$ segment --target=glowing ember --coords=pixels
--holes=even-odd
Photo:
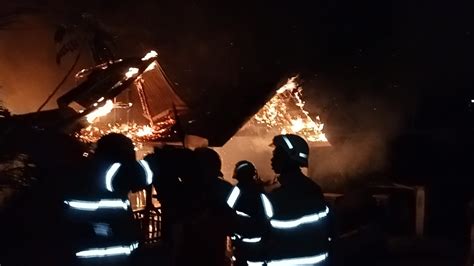
[[[150,126],[145,126],[141,128],[137,131],[137,134],[136,132],[137,137],[141,137],[153,135],[153,128]]]
[[[149,52],[140,60],[145,61],[149,59],[157,57],[158,55],[156,51],[153,50]]]
[[[302,89],[296,82],[296,77],[291,77],[287,83],[278,89],[276,95],[268,101],[264,107],[255,115],[253,119],[255,123],[266,126],[270,130],[276,130],[283,134],[297,134],[305,137],[308,141],[315,142],[327,142],[326,135],[322,132],[324,125],[320,120],[319,116],[316,116],[314,120],[310,117],[309,112],[304,109],[305,102],[302,99]]]
[[[157,64],[155,60],[154,62],[153,62],[146,68],[144,72],[147,72],[152,70],[156,68]]]
[[[138,74],[139,70],[138,68],[130,67],[127,73],[125,73],[125,75],[128,79],[133,77]]]
[[[167,116],[162,122],[151,121],[147,100],[143,88],[142,81],[143,83],[142,77],[138,75],[140,70],[131,66],[125,74],[126,79],[135,79],[135,84],[139,93],[141,103],[144,114],[150,121],[151,125],[140,125],[133,122],[119,123],[110,123],[98,122],[97,118],[105,116],[111,112],[115,108],[124,108],[124,105],[119,103],[114,104],[111,100],[107,100],[104,105],[98,108],[86,116],[88,122],[92,124],[82,130],[74,135],[83,142],[90,143],[95,142],[103,136],[110,133],[119,133],[127,136],[134,142],[136,149],[142,148],[144,142],[156,140],[161,138],[170,137],[171,129],[175,122],[173,118]],[[157,57],[157,53],[154,51],[150,51],[141,59],[144,61]],[[154,61],[146,68],[145,72],[155,69],[158,63]],[[102,96],[94,105],[96,107],[105,100]],[[127,103],[126,107],[132,107],[133,103]],[[119,82],[116,85],[118,86],[123,83]]]
[[[98,108],[92,112],[87,115],[86,118],[89,123],[93,123],[97,118],[102,117],[106,115],[112,111],[114,107],[114,102],[113,104],[112,100],[107,100],[104,105]]]
[[[81,129],[81,131],[75,135],[78,139],[84,142],[89,143],[95,142],[99,139],[104,135],[111,133],[118,133],[123,134],[128,137],[133,141],[136,146],[141,146],[143,142],[154,140],[164,137],[167,137],[167,134],[172,125],[175,123],[173,119],[169,117],[167,120],[153,124],[153,126],[145,125],[139,125],[135,123],[121,123],[123,124],[116,123],[114,124],[110,123],[106,125],[97,126],[93,124],[85,128]]]

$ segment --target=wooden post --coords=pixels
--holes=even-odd
[[[416,229],[416,236],[419,237],[423,237],[424,230],[425,210],[425,191],[424,187],[420,186],[415,187],[416,199],[416,219],[415,223]]]

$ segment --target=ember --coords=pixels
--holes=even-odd
[[[131,78],[135,76],[137,73],[138,75],[139,69],[137,68],[132,67],[130,68],[129,69],[127,73],[125,73],[125,75],[127,78]]]
[[[104,135],[111,133],[121,133],[132,139],[137,149],[143,148],[143,143],[161,138],[169,137],[171,128],[175,121],[171,116],[161,118],[160,121],[153,121],[149,108],[147,98],[143,86],[143,78],[138,68],[130,67],[126,73],[124,73],[126,79],[134,79],[134,83],[139,96],[143,114],[149,121],[149,124],[144,125],[140,125],[134,122],[106,122],[111,120],[105,117],[114,109],[118,109],[129,108],[133,106],[132,102],[126,103],[115,102],[116,100],[108,100],[101,106],[86,116],[86,118],[90,125],[74,135],[83,142],[95,142]],[[141,59],[144,61],[157,57],[156,51],[150,51]],[[153,71],[157,66],[157,62],[153,61],[143,72]],[[97,106],[105,100],[102,96],[93,106]],[[106,119],[100,121],[101,116]],[[78,73],[88,72],[84,70]]]
[[[173,119],[169,118],[168,120],[161,122],[154,123],[153,126],[145,125],[139,125],[136,123],[110,123],[103,126],[98,126],[93,124],[83,129],[78,133],[77,132],[75,136],[79,139],[84,142],[95,142],[104,135],[111,133],[120,133],[125,135],[131,139],[136,144],[140,144],[143,142],[154,140],[161,137],[167,137],[167,134],[170,127],[175,123]]]
[[[327,142],[327,139],[324,133],[322,132],[324,125],[320,120],[319,116],[316,116],[314,120],[310,117],[309,112],[304,109],[305,102],[302,99],[302,87],[300,87],[296,81],[296,77],[291,77],[287,83],[278,89],[275,96],[268,101],[264,107],[254,116],[253,121],[257,124],[266,126],[270,130],[276,130],[283,134],[296,134],[304,136],[308,141],[315,142]]]

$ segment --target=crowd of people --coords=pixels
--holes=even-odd
[[[21,263],[21,254],[28,254],[29,261],[45,261],[52,265],[68,265],[97,263],[126,264],[130,263],[143,238],[134,219],[128,194],[154,186],[161,206],[161,230],[160,247],[165,255],[161,257],[160,265],[323,265],[329,264],[331,233],[330,212],[319,187],[301,172],[301,168],[308,166],[309,147],[303,138],[295,135],[278,135],[273,140],[272,168],[279,177],[280,186],[269,193],[265,192],[255,167],[250,161],[236,162],[233,178],[239,183],[234,186],[223,179],[220,155],[211,148],[197,148],[193,150],[184,147],[168,146],[157,147],[142,160],[137,161],[133,142],[123,135],[113,133],[100,138],[93,154],[83,153],[83,160],[64,166],[59,175],[67,175],[66,179],[57,177],[53,192],[42,191],[48,197],[40,201],[43,207],[35,212],[48,216],[49,226],[45,224],[43,232],[21,237],[38,239],[28,244],[23,240],[6,247],[1,254],[7,266],[9,262]]]
[[[310,150],[304,138],[292,134],[278,135],[273,138],[271,165],[279,184],[270,188],[261,180],[254,164],[248,160],[236,161],[233,174],[234,185],[224,180],[221,170],[222,163],[218,152],[206,147],[192,149],[170,145],[158,146],[141,160],[136,159],[135,147],[130,139],[123,135],[113,133],[102,137],[95,145],[94,152],[85,152],[75,143],[55,135],[33,140],[24,144],[25,150],[35,164],[31,166],[34,184],[26,189],[9,207],[0,210],[2,242],[0,252],[0,264],[5,265],[168,265],[172,266],[203,265],[229,266],[252,265],[379,265],[375,262],[386,253],[384,231],[380,226],[377,203],[370,193],[355,189],[329,204],[325,199],[320,187],[302,172],[307,167]],[[156,191],[156,197],[160,204],[160,230],[159,245],[151,248],[145,244],[143,225],[134,215],[129,198],[130,193],[145,190],[149,200],[153,187]],[[144,250],[153,252],[151,256],[142,254]],[[62,145],[50,145],[53,140]]]
[[[247,161],[236,162],[233,178],[239,182],[235,187],[222,179],[221,162],[218,153],[209,148],[198,148],[194,150],[166,146],[159,148],[145,158],[156,177],[154,182],[162,208],[162,240],[170,255],[170,265],[234,265],[327,265],[329,256],[330,233],[329,210],[319,187],[301,173],[301,168],[308,165],[309,146],[301,137],[294,135],[278,135],[273,140],[274,151],[271,163],[275,173],[279,175],[281,186],[270,193],[265,193],[254,164]],[[228,236],[232,239],[233,255],[230,262],[226,250]]]

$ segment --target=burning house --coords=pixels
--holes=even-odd
[[[317,146],[329,144],[323,131],[324,125],[317,116],[312,117],[304,107],[305,103],[302,98],[302,88],[298,84],[297,76],[283,82],[276,91],[264,87],[258,95],[242,95],[233,101],[222,102],[218,96],[207,98],[205,105],[189,106],[176,92],[180,90],[168,77],[158,61],[158,54],[153,50],[142,57],[121,59],[107,62],[91,68],[81,70],[75,77],[81,83],[57,99],[58,109],[12,116],[2,122],[6,124],[12,122],[25,125],[32,123],[34,127],[54,129],[67,132],[85,143],[93,143],[105,134],[113,132],[125,134],[134,141],[140,156],[156,143],[171,142],[184,144],[188,146],[207,146],[220,147],[224,162],[224,171],[229,176],[229,171],[239,156],[261,156],[260,152],[268,150],[267,145],[274,135],[282,133],[295,133],[303,136],[310,142]],[[237,148],[250,141],[248,152],[242,152]],[[222,104],[229,105],[224,109],[232,112],[221,113]],[[260,164],[261,169],[269,168],[266,164]],[[266,144],[259,145],[258,141]]]
[[[323,125],[318,117],[313,117],[305,110],[302,98],[302,88],[298,85],[296,77],[290,78],[277,90],[266,89],[256,97],[241,97],[246,103],[238,102],[232,112],[220,114],[219,96],[206,100],[210,105],[190,106],[178,95],[176,86],[167,76],[158,61],[158,55],[154,50],[142,57],[128,58],[111,61],[78,72],[75,77],[80,84],[57,99],[58,108],[41,112],[10,116],[2,119],[1,123],[8,127],[14,125],[12,132],[3,132],[7,135],[26,128],[64,132],[87,144],[96,142],[100,137],[112,132],[124,134],[133,140],[140,157],[150,151],[153,146],[159,143],[174,143],[191,147],[202,146],[223,147],[218,149],[222,155],[224,163],[224,171],[227,177],[231,176],[229,171],[235,162],[250,154],[259,155],[268,151],[268,145],[273,135],[284,133],[294,133],[302,135],[309,141],[319,145],[328,143],[323,131]],[[151,191],[142,191],[131,196],[131,201],[140,219],[146,217],[154,219],[150,231],[156,238],[157,215],[146,216],[142,211],[145,207]],[[256,140],[266,144],[262,146],[252,144],[246,153],[241,152],[236,146],[241,146],[247,142]],[[159,207],[159,202],[153,201],[154,207]],[[261,164],[262,170],[267,165]],[[266,172],[265,177],[271,176]]]

